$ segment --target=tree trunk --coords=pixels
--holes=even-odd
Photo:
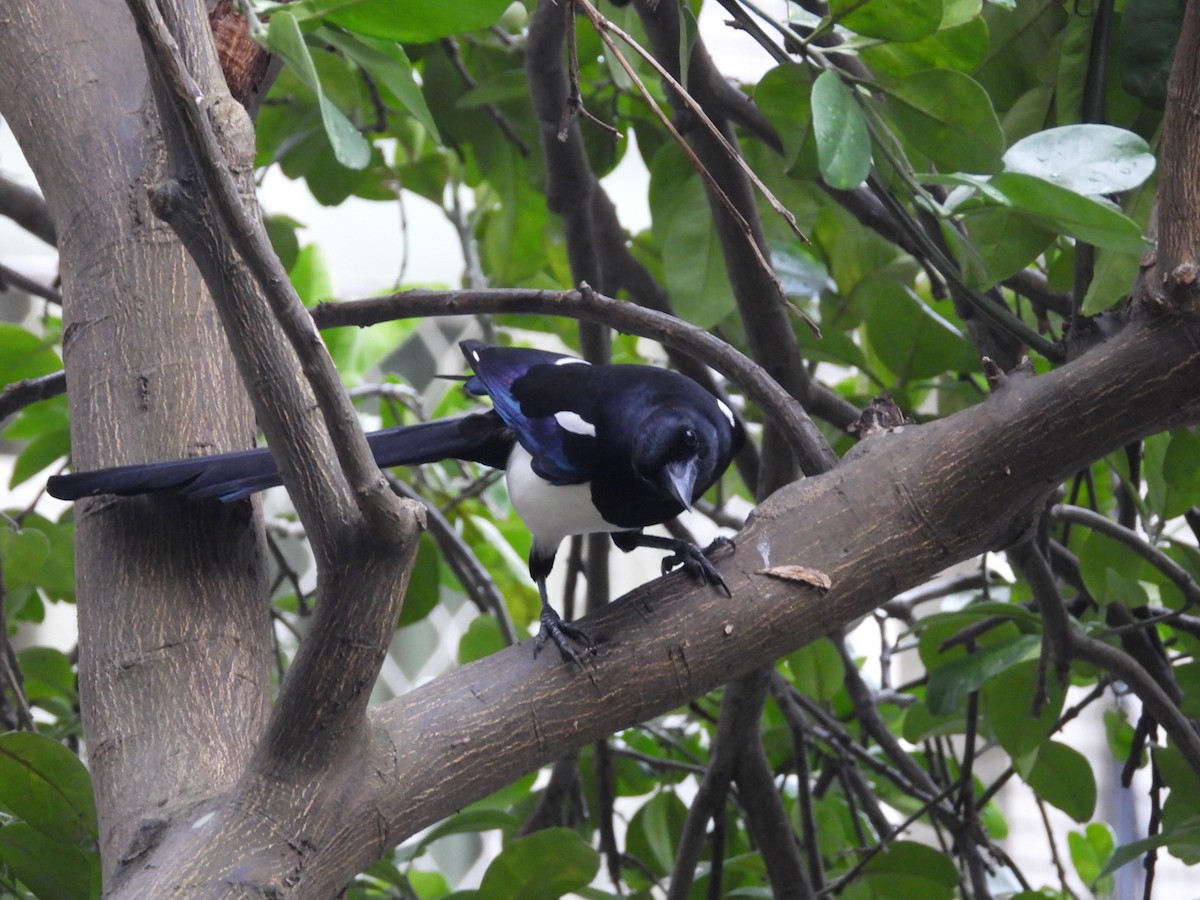
[[[76,2],[0,3],[0,110],[18,138],[47,198],[57,230],[64,298],[64,355],[70,390],[73,462],[81,469],[245,448],[254,443],[255,423],[214,310],[195,267],[174,234],[149,211],[147,193],[163,167],[159,127],[136,30],[123,1]],[[79,504],[75,511],[82,712],[100,819],[105,884],[184,809],[229,785],[240,775],[266,720],[270,697],[270,624],[265,592],[265,556],[257,504],[188,504],[164,498],[118,500],[107,498]]]

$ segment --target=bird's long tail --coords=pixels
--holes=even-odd
[[[102,469],[54,476],[48,480],[47,491],[58,499],[71,500],[103,494],[132,495],[167,491],[190,498],[213,498],[231,502],[282,483],[277,464],[267,447],[203,457]],[[495,412],[489,412],[389,429],[369,434],[367,438],[376,462],[383,468],[399,465],[414,465],[454,458],[474,461],[499,468],[504,466],[514,438]]]

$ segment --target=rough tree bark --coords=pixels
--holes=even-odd
[[[646,586],[598,613],[588,624],[602,645],[588,678],[546,655],[534,661],[526,643],[467,666],[365,714],[357,704],[404,579],[404,557],[388,562],[348,508],[342,545],[322,575],[322,614],[342,629],[313,623],[324,643],[308,642],[275,710],[268,710],[268,629],[258,517],[248,505],[183,504],[162,500],[100,501],[79,507],[77,532],[84,716],[101,817],[104,868],[110,897],[333,896],[369,861],[429,823],[572,748],[672,708],[863,614],[956,561],[1021,540],[1062,478],[1137,437],[1200,417],[1200,324],[1195,317],[1196,208],[1191,204],[1160,224],[1174,236],[1143,277],[1139,318],[1114,339],[1048,376],[1009,379],[988,402],[944,420],[868,440],[831,474],[787,486],[763,503],[721,566],[734,600],[675,576]],[[233,378],[233,359],[182,244],[150,214],[146,191],[163,178],[162,135],[134,27],[122,3],[0,2],[0,108],[26,150],[53,211],[62,255],[75,463],[84,468],[245,446],[253,439],[249,404]],[[821,569],[834,583],[826,595],[767,570],[793,563]],[[1196,191],[1196,168],[1164,169],[1162,191]],[[1178,59],[1195,61],[1200,10],[1192,4]],[[1170,122],[1178,146],[1200,147],[1194,118]],[[1187,728],[1170,735],[1200,771],[1200,740]],[[1191,96],[1198,74],[1179,65],[1172,96]],[[348,507],[361,498],[343,489],[330,492]],[[404,547],[403,527],[382,548]],[[338,669],[354,673],[348,685],[330,677]]]
[[[255,441],[253,417],[214,309],[194,264],[166,226],[150,212],[147,192],[165,164],[139,42],[124,4],[6,3],[0,13],[2,109],[44,189],[57,229],[65,307],[64,356],[74,381],[70,402],[75,463],[84,468],[245,448]],[[196,505],[156,498],[116,503],[104,500],[80,504],[76,514],[80,639],[80,690],[107,870],[111,871],[179,810],[235,782],[253,750],[270,709],[269,620],[264,604],[265,555],[255,511]]]

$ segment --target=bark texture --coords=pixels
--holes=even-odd
[[[254,443],[253,417],[216,317],[195,267],[168,229],[148,209],[147,191],[164,163],[140,45],[128,11],[119,0],[83,4],[52,2],[0,4],[0,110],[22,145],[50,207],[60,248],[65,320],[64,353],[69,379],[75,465],[86,468],[244,448]],[[269,620],[265,597],[265,562],[256,506],[189,505],[161,499],[105,500],[79,504],[76,520],[81,699],[100,818],[104,871],[109,877],[180,810],[234,782],[256,744],[270,706]]]

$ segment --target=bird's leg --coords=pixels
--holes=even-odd
[[[595,645],[589,636],[580,628],[563,620],[549,603],[544,579],[538,579],[537,583],[541,601],[541,610],[540,617],[541,627],[534,644],[534,656],[537,656],[548,637],[556,646],[565,661],[573,663],[581,669],[584,669],[583,661],[577,649],[572,645],[571,640],[583,646],[589,654],[595,654]]]
[[[719,537],[703,550],[693,543],[682,539],[644,534],[640,532],[618,532],[611,535],[617,547],[626,552],[638,546],[671,551],[671,555],[665,557],[662,563],[662,572],[664,576],[680,566],[690,576],[699,580],[703,583],[715,585],[725,592],[726,596],[732,596],[728,586],[709,558],[709,554],[721,546],[733,547],[733,541],[724,537]]]

